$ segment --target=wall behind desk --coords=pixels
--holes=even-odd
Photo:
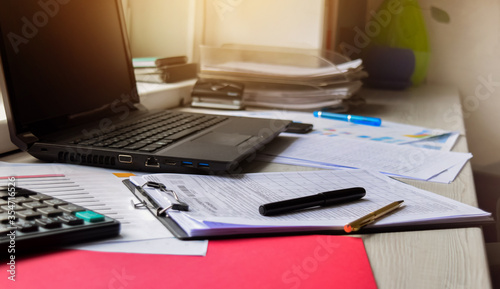
[[[427,27],[431,51],[427,82],[438,84],[450,84],[456,86],[460,91],[469,148],[473,155],[472,164],[474,171],[500,175],[500,27],[500,1],[494,0],[471,1],[465,0],[419,0]],[[368,19],[384,0],[368,0],[366,14]],[[460,114],[457,107],[450,107],[448,111],[443,111],[443,119],[452,121]],[[449,17],[448,21],[443,21],[443,14],[438,15],[440,11],[445,11]]]

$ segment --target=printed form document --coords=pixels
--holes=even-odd
[[[189,205],[189,211],[185,212],[171,210],[167,211],[170,217],[191,237],[271,232],[288,232],[325,230],[342,231],[343,225],[395,201],[404,200],[404,207],[392,214],[367,227],[378,228],[392,228],[397,227],[406,230],[416,226],[458,224],[464,223],[490,221],[491,214],[474,207],[459,202],[400,182],[378,173],[361,170],[322,170],[320,171],[261,173],[226,176],[218,176],[175,174],[156,174],[133,177],[129,179],[138,187],[149,181],[165,184],[167,190],[173,190],[181,200]],[[364,187],[366,191],[365,197],[357,201],[327,207],[311,208],[288,214],[269,217],[259,215],[259,206],[266,203],[300,197],[349,187]],[[157,189],[144,186],[145,192],[161,203],[171,195]]]

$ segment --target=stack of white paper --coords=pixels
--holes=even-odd
[[[449,182],[453,181],[461,169],[472,156],[470,153],[447,152],[418,148],[411,146],[397,145],[343,138],[328,138],[319,136],[304,138],[289,136],[281,136],[265,148],[264,154],[273,157],[279,157],[278,161],[300,162],[304,164],[329,166],[334,167],[355,168],[381,172],[388,175],[406,178],[429,181],[439,177],[440,182]]]
[[[380,127],[360,125],[342,121],[314,117],[312,113],[281,111],[266,111],[226,112],[226,114],[251,117],[286,119],[313,124],[315,130],[305,135],[283,133],[263,149],[258,157],[259,160],[294,165],[308,166],[326,169],[359,168],[383,173],[392,176],[421,180],[443,183],[450,183],[455,179],[463,167],[472,156],[470,153],[450,152],[460,134],[456,132],[421,127],[384,121]]]
[[[268,47],[250,48],[244,46],[236,48],[228,48],[202,47],[202,55],[200,69],[200,77],[208,79],[225,79],[244,83],[245,87],[243,100],[246,106],[272,107],[277,108],[299,110],[341,106],[361,88],[361,79],[367,76],[363,68],[361,59],[351,60],[346,57],[336,53],[328,52],[323,53],[304,50],[274,49]]]

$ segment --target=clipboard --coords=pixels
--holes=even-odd
[[[182,240],[195,239],[206,239],[204,238],[194,238],[189,236],[174,220],[170,218],[168,214],[168,210],[175,209],[174,207],[165,207],[160,204],[147,193],[143,188],[144,187],[134,185],[128,178],[122,181],[125,186],[132,192],[139,201],[139,203],[133,203],[134,208],[139,209],[143,208],[148,210],[177,238]],[[155,183],[160,186],[162,184]]]
[[[140,202],[133,204],[135,209],[147,209],[177,238],[183,240],[198,240],[235,238],[273,236],[293,236],[317,234],[326,235],[353,235],[347,233],[343,230],[329,229],[294,230],[294,229],[270,231],[265,230],[259,231],[253,231],[249,233],[243,232],[239,232],[230,234],[214,235],[191,236],[173,219],[168,214],[169,211],[181,208],[181,211],[187,211],[189,208],[178,207],[169,205],[163,205],[153,198],[144,190],[144,186],[138,186],[134,184],[128,179],[122,181],[136,197]],[[365,227],[361,230],[356,232],[355,235],[360,235],[378,233],[384,233],[408,231],[429,230],[474,227],[494,223],[492,216],[479,220],[462,220],[459,222],[449,222],[442,220],[435,223],[428,223],[405,225],[395,225],[380,227]],[[172,192],[165,189],[165,185],[159,183],[149,182],[154,187],[161,189],[163,187],[168,195]],[[173,199],[181,203],[179,199],[172,194]]]
[[[176,221],[169,217],[168,212],[170,210],[175,210],[175,207],[165,207],[160,204],[147,193],[142,186],[138,186],[132,183],[129,179],[122,180],[122,182],[134,195],[139,201],[139,203],[133,203],[134,208],[139,209],[147,209],[177,238],[181,240],[195,240],[218,239],[254,237],[261,237],[265,236],[269,237],[290,236],[311,235],[315,234],[330,235],[345,235],[345,232],[340,230],[322,230],[300,231],[272,232],[263,232],[243,233],[215,236],[190,236],[182,227],[178,225]],[[162,186],[162,184],[156,183],[152,186]],[[366,233],[370,233],[368,230]]]
[[[175,208],[165,208],[151,197],[144,189],[142,186],[137,186],[128,179],[121,181],[136,197],[140,201],[132,205],[137,209],[147,209],[177,238],[181,240],[195,240],[218,239],[224,239],[238,237],[238,238],[251,237],[259,237],[266,236],[270,237],[289,236],[312,235],[312,234],[333,235],[337,235],[346,234],[342,231],[322,230],[300,232],[269,232],[245,234],[246,233],[216,236],[190,236],[182,227],[178,225],[176,221],[169,217],[168,212],[169,210],[173,210]],[[163,184],[157,184],[160,186]]]

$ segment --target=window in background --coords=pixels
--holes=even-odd
[[[182,55],[186,55],[191,59],[193,52],[194,22],[194,13],[197,0],[123,0],[132,55],[134,57],[166,57]]]
[[[323,37],[325,5],[325,0],[275,0],[271,1],[263,0],[205,0],[204,44],[214,46],[220,46],[224,44],[238,44],[285,47],[312,49],[321,49],[323,45]]]
[[[1,97],[1,92],[0,94],[0,154],[3,153],[13,150],[17,148],[10,140],[10,139],[6,118],[5,111],[2,98]]]

